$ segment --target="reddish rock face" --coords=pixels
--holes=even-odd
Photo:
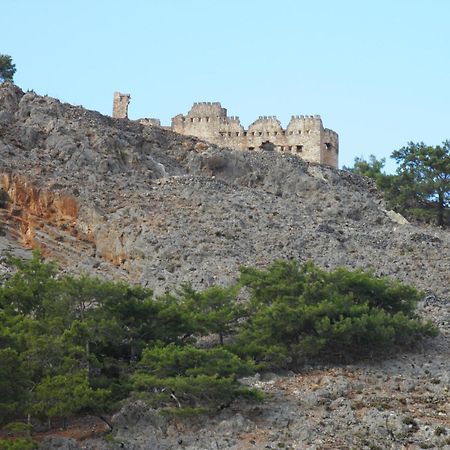
[[[24,245],[31,248],[40,247],[39,242],[36,238],[36,229],[40,229],[44,226],[53,226],[74,233],[79,210],[78,203],[74,197],[60,192],[54,192],[36,187],[27,177],[10,173],[1,173],[0,178],[0,188],[4,191],[3,218],[10,227],[12,231],[17,233]]]

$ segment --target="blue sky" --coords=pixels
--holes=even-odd
[[[57,97],[64,101],[110,114],[113,92],[117,90],[131,94],[130,118],[159,117],[165,125],[173,115],[187,112],[193,101],[220,101],[230,115],[239,115],[245,127],[260,115],[277,115],[285,127],[292,114],[320,114],[326,127],[334,129],[340,136],[340,164],[351,165],[355,156],[375,154],[378,158],[387,157],[389,172],[395,167],[388,155],[410,141],[423,141],[433,146],[450,137],[450,0],[308,1],[225,0],[130,0],[126,1],[102,0],[0,0],[0,53],[11,55],[17,67],[15,81],[22,89]]]

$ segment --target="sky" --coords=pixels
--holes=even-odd
[[[335,130],[340,136],[340,165],[352,165],[355,157],[387,158],[386,170],[393,173],[395,165],[389,154],[411,141],[437,145],[450,137],[450,36],[448,32],[450,13],[450,0],[323,0],[319,1],[287,0],[127,0],[0,0],[0,54],[11,55],[17,69],[14,81],[24,90],[30,90],[110,115],[114,90],[131,94],[129,118],[156,117],[169,126],[171,117],[188,111],[194,101],[220,101],[230,115],[239,116],[245,128],[261,115],[277,115],[285,128],[292,114],[320,114],[325,127]]]

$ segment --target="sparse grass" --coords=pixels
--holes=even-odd
[[[418,444],[420,448],[425,449],[433,448],[436,446],[433,443],[429,442],[428,442],[423,441]]]
[[[418,431],[419,429],[419,427],[415,419],[411,417],[408,416],[403,419],[403,424],[408,425],[410,429],[409,431],[410,433],[414,433]]]
[[[441,425],[437,426],[434,432],[435,435],[438,436],[446,435],[447,433],[447,431],[445,427]]]

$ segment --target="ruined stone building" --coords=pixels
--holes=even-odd
[[[180,114],[172,118],[171,130],[181,134],[194,136],[223,147],[239,150],[272,150],[295,154],[310,162],[318,163],[338,168],[338,161],[339,141],[337,133],[324,127],[320,116],[292,116],[287,128],[283,129],[279,120],[274,116],[261,116],[249,126],[247,130],[242,126],[238,117],[227,115],[227,110],[218,102],[202,102],[194,104],[187,115]],[[146,125],[161,126],[158,119],[142,119],[141,123]]]
[[[120,119],[128,119],[128,106],[130,102],[130,98],[131,98],[130,94],[123,94],[119,92],[115,92],[113,99],[113,110],[112,117]]]

